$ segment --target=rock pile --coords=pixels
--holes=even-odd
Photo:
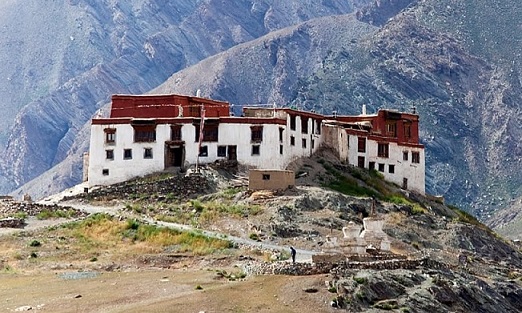
[[[57,216],[78,217],[86,216],[87,213],[74,209],[70,207],[59,206],[55,204],[51,205],[40,204],[36,203],[28,202],[20,202],[15,200],[11,198],[2,198],[0,201],[0,218],[17,217],[24,216],[37,216],[41,213],[46,211],[49,212],[60,212],[63,214],[57,214]],[[15,222],[5,222],[5,225],[10,225]],[[10,226],[0,226],[1,227],[12,227]]]
[[[91,192],[72,197],[75,198],[86,198],[92,200],[99,200],[130,199],[150,201],[173,202],[186,200],[196,198],[200,195],[210,193],[215,190],[215,186],[208,178],[203,175],[195,174],[184,176],[173,176],[159,180],[154,180],[140,179],[102,187]],[[71,198],[65,198],[66,201]]]

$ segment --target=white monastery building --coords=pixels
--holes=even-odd
[[[213,163],[218,160],[228,160],[259,169],[284,169],[295,159],[310,156],[319,149],[326,147],[333,149],[341,161],[363,168],[379,170],[386,179],[399,185],[404,189],[425,193],[425,167],[424,146],[419,143],[418,128],[419,118],[417,114],[405,113],[389,110],[380,110],[377,114],[353,116],[329,116],[286,108],[244,107],[242,117],[230,115],[230,103],[197,97],[177,95],[113,95],[110,118],[92,119],[90,149],[86,163],[88,167],[86,178],[91,186],[112,184],[172,167],[187,168],[192,165]]]

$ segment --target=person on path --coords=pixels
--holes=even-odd
[[[292,246],[290,247],[291,253],[292,263],[295,263],[296,251]]]

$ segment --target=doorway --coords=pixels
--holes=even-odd
[[[184,155],[185,149],[183,145],[179,146],[180,145],[176,146],[167,145],[166,148],[166,155],[165,166],[166,168],[171,167],[182,167],[184,163]]]
[[[235,145],[229,145],[227,148],[228,152],[227,150],[228,160],[231,161],[237,161],[237,146]]]

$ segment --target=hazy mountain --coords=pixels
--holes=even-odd
[[[0,4],[0,26],[3,45],[0,49],[0,71],[5,78],[0,86],[0,95],[4,100],[1,109],[5,113],[1,118],[4,126],[0,131],[1,156],[0,171],[0,192],[6,192],[34,178],[60,162],[68,155],[79,130],[114,93],[143,93],[159,85],[173,73],[216,53],[271,32],[315,17],[353,12],[354,6],[352,1],[331,0],[318,3],[314,1],[283,1],[259,0],[227,2],[213,0],[191,1],[136,0],[131,2],[112,0],[97,1],[77,0],[50,3],[39,1],[8,0]]]
[[[191,94],[200,88],[205,96],[229,101],[234,104],[255,103],[273,103],[298,106],[327,113],[335,110],[345,113],[359,113],[361,104],[366,104],[370,111],[383,107],[410,110],[415,106],[421,117],[421,136],[427,151],[427,192],[445,195],[448,202],[460,205],[485,218],[492,210],[511,204],[512,199],[522,195],[522,172],[515,170],[521,167],[522,154],[520,105],[521,99],[519,53],[522,44],[518,18],[522,12],[522,4],[511,1],[472,1],[429,0],[417,1],[377,0],[353,16],[331,16],[333,12],[350,11],[350,4],[325,12],[318,9],[316,15],[325,17],[298,24],[312,15],[295,19],[278,30],[266,28],[269,9],[264,11],[263,25],[265,31],[242,41],[237,40],[224,51],[173,75],[153,92],[175,92]],[[41,189],[52,185],[52,177],[70,177],[70,182],[80,179],[78,174],[67,176],[71,169],[80,174],[79,154],[86,149],[85,133],[72,145],[72,131],[66,142],[61,138],[63,147],[47,168],[69,154],[67,161],[46,175],[48,179],[31,183]],[[127,62],[128,67],[115,66],[131,78],[138,73],[133,62]],[[228,16],[235,8],[219,11],[217,4],[212,9]],[[14,177],[29,177],[19,174],[29,167],[25,162]],[[26,144],[19,143],[12,151],[26,150]],[[113,87],[105,96],[121,91]],[[292,12],[299,12],[307,5],[300,6]],[[166,41],[154,47],[157,52]],[[24,134],[22,130],[15,130],[14,134]],[[239,21],[244,17],[235,15]]]

